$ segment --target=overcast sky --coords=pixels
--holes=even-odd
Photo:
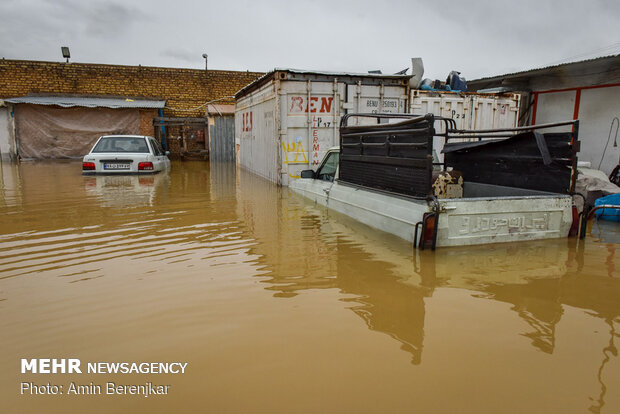
[[[0,57],[31,60],[62,61],[60,46],[70,46],[72,62],[195,68],[204,68],[203,52],[209,55],[209,69],[265,71],[278,67],[318,70],[360,72],[379,69],[386,73],[393,73],[410,66],[410,57],[423,57],[426,77],[444,79],[450,70],[459,70],[468,80],[611,54],[620,54],[620,0],[469,0],[465,1],[443,0],[362,0],[350,1],[328,0],[287,1],[273,0],[194,0],[0,0]]]

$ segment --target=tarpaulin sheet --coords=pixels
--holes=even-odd
[[[19,154],[21,158],[33,158],[37,159],[81,157],[88,153],[95,142],[101,135],[116,134],[139,134],[140,128],[140,118],[139,109],[82,108],[84,107],[62,108],[24,104],[17,104],[15,110],[15,114]]]
[[[576,137],[573,133],[548,133],[526,132],[518,134],[506,139],[451,143],[446,144],[443,149],[445,165],[461,172],[465,181],[528,189],[558,193],[565,193],[573,188],[573,179],[577,176],[572,174],[572,167],[575,161],[578,144]]]

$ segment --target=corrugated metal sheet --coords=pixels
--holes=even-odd
[[[344,72],[322,71],[307,70],[288,68],[276,68],[273,72],[284,72],[302,74],[317,75],[336,76],[334,77],[341,76],[339,77],[346,76],[361,77],[376,78],[399,79],[408,79],[412,77],[411,75],[390,74],[368,73]]]
[[[552,78],[555,73],[558,82],[569,76],[576,76],[581,78],[581,84],[593,83],[592,79],[597,79],[596,76],[601,76],[609,82],[613,82],[613,76],[609,76],[618,68],[617,63],[620,58],[620,54],[616,54],[579,61],[570,62],[522,71],[509,73],[476,79],[468,81],[468,86],[473,87],[473,90],[496,86],[502,82],[508,80],[522,80],[526,79],[547,76]],[[584,67],[588,67],[589,71],[583,71]]]
[[[234,119],[232,116],[219,116],[214,118],[214,124],[210,128],[210,134],[211,138],[210,147],[210,160],[215,161],[230,162],[235,161]]]
[[[65,107],[87,107],[92,108],[103,107],[116,109],[117,108],[136,108],[157,109],[165,107],[166,100],[149,100],[125,98],[89,97],[63,96],[27,96],[14,98],[4,99],[5,102],[17,104],[51,105]]]
[[[314,71],[285,68],[276,68],[247,85],[234,95],[237,100],[259,88],[278,77],[279,80],[304,81],[310,80],[313,81],[325,81],[330,82],[337,78],[340,82],[349,83],[356,83],[360,80],[365,84],[370,82],[377,85],[384,81],[386,86],[394,86],[403,84],[403,82],[408,82],[412,75],[385,74],[342,72]]]
[[[210,115],[214,115],[225,116],[229,115],[234,116],[234,114],[235,106],[231,104],[210,104],[205,107]]]

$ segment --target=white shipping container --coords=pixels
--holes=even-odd
[[[409,75],[387,75],[308,72],[283,69],[272,71],[238,92],[236,96],[235,121],[235,139],[238,146],[238,161],[242,167],[280,185],[287,185],[290,179],[298,178],[302,170],[317,168],[327,150],[339,143],[339,125],[341,116],[349,112],[364,113],[407,113]]]
[[[513,128],[518,126],[518,121],[521,98],[519,94],[494,94],[460,93],[437,91],[419,90],[413,89],[410,94],[410,113],[423,115],[428,113],[454,119],[457,129],[473,130],[486,129]],[[434,137],[434,146],[439,160],[443,161],[442,151],[444,141],[443,137]],[[438,133],[445,133],[445,127],[444,122],[436,122],[435,127]]]
[[[287,69],[275,69],[236,93],[235,122],[235,141],[238,149],[237,160],[240,166],[273,182],[286,186],[291,179],[299,178],[301,170],[317,168],[327,150],[339,144],[339,127],[341,116],[350,113],[397,113],[432,114],[454,118],[459,129],[513,127],[517,125],[520,99],[518,95],[462,94],[410,89],[410,75],[396,75],[311,72]],[[376,119],[353,118],[352,123],[376,122]],[[435,142],[438,154],[444,141],[439,136]],[[443,124],[438,122],[436,126],[439,132],[443,132]]]

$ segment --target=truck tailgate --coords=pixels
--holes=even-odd
[[[438,232],[437,245],[444,246],[467,245],[518,241],[549,238],[567,237],[572,223],[572,198],[567,195],[552,195],[548,196],[473,198],[440,200],[441,210]]]

